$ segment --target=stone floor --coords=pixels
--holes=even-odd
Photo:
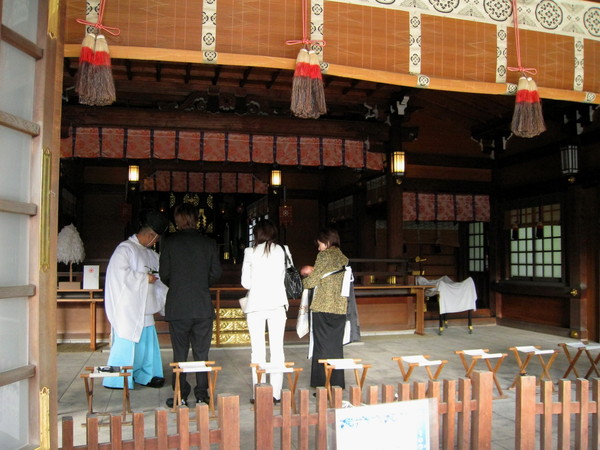
[[[402,378],[393,356],[428,354],[433,359],[444,359],[449,360],[439,379],[457,379],[464,376],[465,372],[456,350],[486,348],[493,352],[509,353],[498,373],[498,377],[506,398],[495,399],[493,405],[493,448],[497,450],[514,448],[514,423],[515,391],[507,389],[518,372],[517,362],[509,347],[527,345],[538,345],[545,349],[558,349],[560,343],[574,340],[551,335],[494,325],[476,327],[473,334],[468,334],[465,327],[449,327],[441,336],[437,334],[437,329],[427,329],[426,335],[420,336],[409,333],[391,334],[386,333],[363,335],[361,342],[351,344],[345,347],[345,357],[359,358],[373,366],[368,372],[366,385],[397,384]],[[59,346],[58,362],[59,418],[59,438],[61,417],[72,416],[75,424],[75,445],[85,444],[85,420],[87,409],[83,380],[78,376],[84,372],[84,367],[106,364],[109,349],[105,346],[96,351],[62,351]],[[209,357],[222,367],[215,392],[237,394],[240,398],[242,449],[253,449],[254,418],[252,405],[248,402],[251,396],[250,351],[249,347],[212,348]],[[146,435],[154,435],[154,410],[165,406],[165,400],[173,395],[168,382],[163,388],[155,389],[137,385],[131,394],[132,410],[145,413]],[[299,377],[298,388],[309,389],[310,362],[307,358],[307,345],[290,343],[286,347],[286,360],[295,362],[296,366],[304,368]],[[119,413],[121,408],[122,392],[96,387],[94,409],[99,412]],[[563,375],[569,364],[562,350],[551,369],[551,376],[555,381]],[[171,350],[165,348],[162,353],[165,373],[170,374]],[[539,376],[541,372],[540,362],[535,358],[529,365],[529,374]],[[425,370],[416,369],[410,381],[427,381]],[[590,365],[582,357],[577,367],[585,372]],[[101,427],[102,432],[101,439],[108,440],[108,427]],[[123,439],[131,439],[131,429],[124,429]],[[348,385],[355,383],[349,372],[345,377]],[[175,430],[175,417],[173,413],[169,428]],[[479,367],[486,368],[481,361]]]

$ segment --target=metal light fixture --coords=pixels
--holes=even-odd
[[[561,148],[561,164],[562,174],[566,176],[569,183],[575,183],[575,177],[574,175],[578,173],[578,169],[579,157],[578,159],[579,147],[576,145],[572,144]]]
[[[130,165],[128,169],[128,181],[134,183],[135,183],[139,182],[140,178],[139,177],[139,166],[137,165]]]
[[[278,188],[281,186],[282,180],[281,175],[281,171],[279,170],[272,170],[271,173],[271,186],[274,188]]]
[[[397,184],[401,184],[405,173],[405,152],[399,151],[394,151],[391,155],[391,161],[390,168],[391,174],[394,178]]]

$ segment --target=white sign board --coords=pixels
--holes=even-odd
[[[422,399],[356,407],[336,409],[335,414],[335,448],[341,450],[355,449],[370,450],[424,450],[430,448],[430,437],[429,433],[430,421],[430,399]]]
[[[99,265],[84,265],[83,269],[83,289],[99,289]]]

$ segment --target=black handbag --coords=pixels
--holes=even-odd
[[[284,282],[286,293],[288,299],[296,299],[301,297],[303,290],[303,285],[301,277],[299,272],[292,264],[285,248],[286,247],[282,247],[284,251],[285,259],[285,273]]]

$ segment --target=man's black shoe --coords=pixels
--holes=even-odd
[[[153,377],[145,386],[153,388],[160,388],[164,386],[165,380],[164,378],[160,377]]]
[[[196,398],[196,402],[198,403],[202,402],[208,404],[209,404],[210,400],[210,398],[207,394],[207,396],[203,396],[199,398]]]
[[[174,400],[173,398],[169,398],[166,400],[166,404],[169,408],[173,408]],[[187,406],[187,400],[182,398],[180,406]]]

